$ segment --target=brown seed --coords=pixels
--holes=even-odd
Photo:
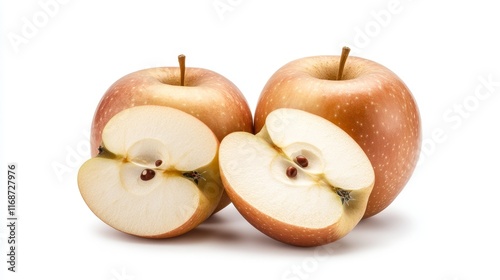
[[[155,175],[155,171],[151,169],[146,169],[144,170],[143,170],[140,177],[143,181],[147,181],[153,179]]]
[[[296,157],[296,163],[299,165],[304,168],[308,166],[308,162],[307,158],[301,155],[300,155]]]
[[[291,166],[289,166],[286,171],[286,175],[291,178],[293,178],[297,176],[297,169],[295,167]]]
[[[155,162],[155,166],[158,167],[162,164],[162,160],[156,160]]]

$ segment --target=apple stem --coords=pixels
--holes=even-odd
[[[336,81],[337,80],[341,80],[342,78],[343,70],[347,59],[350,51],[350,48],[346,46],[345,45],[342,49],[342,51],[339,64],[339,68]]]
[[[184,54],[180,54],[178,57],[178,60],[180,68],[180,85],[183,86],[184,86],[185,72],[185,60],[186,58]]]

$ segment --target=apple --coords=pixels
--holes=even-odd
[[[243,132],[234,132],[225,137],[220,145],[219,154],[220,173],[224,187],[233,204],[246,220],[263,233],[282,242],[298,246],[317,246],[335,241],[349,233],[363,217],[375,178],[374,171],[368,158],[361,148],[346,132],[322,117],[300,110],[283,108],[275,110],[267,116],[265,124],[258,134]]]
[[[78,174],[78,184],[80,192],[89,208],[104,222],[117,230],[133,235],[151,238],[166,238],[180,235],[194,228],[212,214],[220,200],[223,190],[218,169],[218,153],[219,141],[211,129],[198,119],[189,114],[174,108],[156,105],[142,105],[123,110],[111,118],[102,130],[102,142],[97,155],[84,163],[80,168]]]
[[[148,104],[166,106],[179,109],[197,118],[207,125],[215,134],[220,142],[228,134],[235,131],[253,132],[253,123],[252,114],[245,98],[239,89],[230,81],[223,76],[213,71],[201,68],[191,68],[185,66],[185,55],[179,55],[179,67],[160,67],[140,70],[129,74],[119,79],[108,88],[98,105],[93,118],[91,130],[91,146],[92,156],[97,155],[99,147],[102,143],[102,131],[107,122],[115,115],[125,109],[136,106]],[[224,193],[216,212],[228,205],[230,201]]]
[[[348,57],[349,48],[344,48],[343,56],[317,56],[301,58],[284,65],[272,75],[264,87],[259,98],[255,113],[255,132],[261,131],[265,123],[266,116],[278,108],[294,108],[307,111],[327,119],[347,132],[363,149],[370,159],[375,172],[375,185],[371,194],[364,218],[375,215],[390,205],[408,182],[415,168],[418,159],[421,142],[421,124],[419,111],[414,97],[403,81],[393,72],[379,63],[358,57]]]

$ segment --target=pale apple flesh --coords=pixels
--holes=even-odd
[[[363,216],[368,198],[374,182],[373,170],[368,159],[360,147],[342,130],[324,119],[306,112],[290,109],[279,109],[268,115],[265,126],[257,135],[241,132],[236,132],[229,135],[222,141],[219,155],[220,169],[225,189],[235,206],[250,223],[267,235],[282,242],[300,246],[315,246],[335,241],[350,232]],[[289,168],[296,171],[289,174]]]
[[[78,183],[80,192],[85,201],[94,214],[107,224],[120,231],[133,235],[152,238],[163,238],[177,236],[190,230],[210,216],[219,202],[223,189],[218,170],[218,140],[209,128],[199,120],[177,109],[161,106],[147,105],[126,109],[115,115],[103,129],[100,153],[83,164],[78,172]]]
[[[354,56],[348,57],[344,70],[342,80],[336,80],[340,56],[318,56],[299,59],[291,62],[282,67],[269,79],[260,96],[255,114],[255,131],[261,131],[267,115],[278,108],[294,108],[310,112],[329,120],[347,132],[363,149],[370,159],[375,172],[376,181],[364,217],[370,217],[384,210],[402,190],[412,175],[418,159],[421,141],[421,128],[419,111],[415,100],[410,91],[400,78],[387,68],[375,62]]]

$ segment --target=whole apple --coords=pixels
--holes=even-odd
[[[127,108],[142,105],[158,105],[176,108],[193,116],[205,123],[213,132],[220,142],[227,134],[237,131],[253,132],[253,123],[251,111],[245,98],[241,92],[233,83],[223,76],[208,69],[185,67],[185,55],[179,55],[179,67],[160,67],[140,70],[129,74],[119,79],[110,86],[103,96],[98,105],[93,118],[91,130],[91,156],[97,156],[102,140],[102,132],[104,127],[113,116]],[[215,213],[230,203],[229,198],[224,194]]]
[[[360,145],[371,161],[375,174],[375,184],[369,199],[364,219],[380,212],[390,205],[407,183],[413,173],[418,159],[421,143],[421,124],[419,111],[414,97],[403,81],[393,72],[379,63],[358,57],[347,57],[348,51],[342,56],[319,56],[302,58],[288,63],[275,72],[262,90],[255,112],[255,131],[259,132],[264,125],[266,117],[270,112],[279,108],[292,108],[304,110],[327,119],[344,130]]]

